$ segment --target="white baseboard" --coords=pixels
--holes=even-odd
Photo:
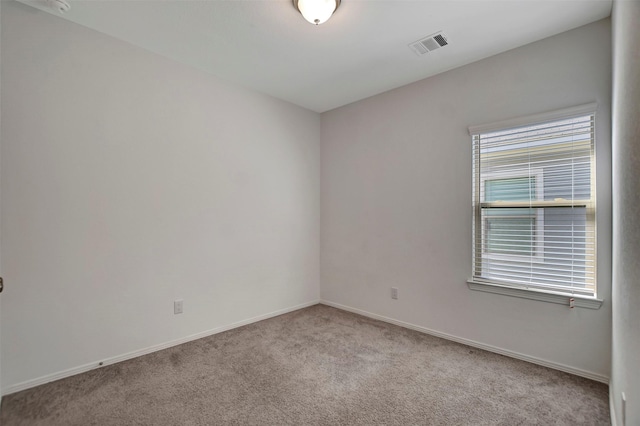
[[[321,303],[333,307],[410,329],[470,346],[529,362],[608,384],[609,377],[530,356],[437,331],[344,305],[325,300],[316,300],[310,302],[283,309],[198,333],[168,342],[127,353],[106,359],[86,364],[9,386],[2,390],[2,396],[7,395],[78,374],[100,367],[113,364],[192,341],[263,320],[271,318]],[[611,407],[611,417],[612,425],[616,426],[615,411]],[[613,407],[613,401],[609,406]]]
[[[366,311],[325,300],[321,300],[320,303],[329,306],[361,315],[431,335],[488,351],[529,362],[535,364],[569,373],[607,384],[609,383],[609,377],[596,373],[583,370],[562,364],[557,363],[505,349],[485,344],[468,339],[459,337],[394,319]]]
[[[618,424],[616,416],[615,405],[615,401],[614,401],[611,387],[610,386],[609,393],[609,400],[610,416],[611,426],[618,426]],[[624,425],[620,423],[620,426],[624,426]]]
[[[165,349],[236,328],[291,312],[304,308],[318,304],[319,300],[309,302],[279,310],[247,319],[191,335],[164,343],[145,348],[109,358],[75,367],[66,370],[8,386],[2,390],[2,396],[7,395],[78,374],[100,367],[113,364]]]

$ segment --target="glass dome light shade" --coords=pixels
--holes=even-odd
[[[327,21],[332,15],[338,7],[340,3],[340,0],[293,0],[295,6],[307,21],[315,25],[321,24]]]

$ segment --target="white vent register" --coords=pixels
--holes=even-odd
[[[442,32],[438,32],[427,37],[412,43],[408,45],[416,54],[420,56],[446,46],[449,44],[446,36]]]

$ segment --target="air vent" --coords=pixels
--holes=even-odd
[[[436,50],[449,44],[447,38],[442,32],[439,32],[410,44],[409,47],[418,55],[423,55],[429,52]]]

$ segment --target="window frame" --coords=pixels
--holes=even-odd
[[[527,204],[532,208],[537,208],[543,213],[545,207],[585,207],[587,223],[591,222],[594,234],[593,251],[592,255],[594,268],[593,277],[594,288],[593,295],[575,294],[570,291],[558,290],[515,284],[482,278],[476,261],[473,262],[472,277],[466,281],[470,289],[485,292],[561,304],[566,305],[594,309],[599,309],[604,301],[597,297],[597,226],[595,211],[596,198],[595,153],[595,126],[597,103],[591,103],[574,107],[533,115],[521,117],[483,125],[469,126],[468,130],[475,150],[475,139],[476,135],[521,127],[532,126],[587,115],[592,115],[590,170],[591,175],[590,184],[591,192],[589,202],[582,200],[551,200],[545,201],[543,197],[537,197],[539,201]],[[484,201],[473,204],[474,214],[473,225],[474,231],[472,249],[472,258],[477,238],[480,237],[482,254],[484,257],[484,224],[482,220],[477,220],[482,210],[481,205],[486,206],[491,203]],[[480,170],[475,168],[480,165],[474,163],[481,158],[476,158],[474,153],[472,173],[474,185],[473,190],[475,200],[480,200],[479,190],[487,179],[480,176]],[[538,183],[536,183],[536,193],[538,190]],[[532,173],[527,169],[528,176]],[[544,230],[538,226],[537,230]],[[544,219],[540,218],[543,225]],[[543,186],[539,187],[544,191]]]

